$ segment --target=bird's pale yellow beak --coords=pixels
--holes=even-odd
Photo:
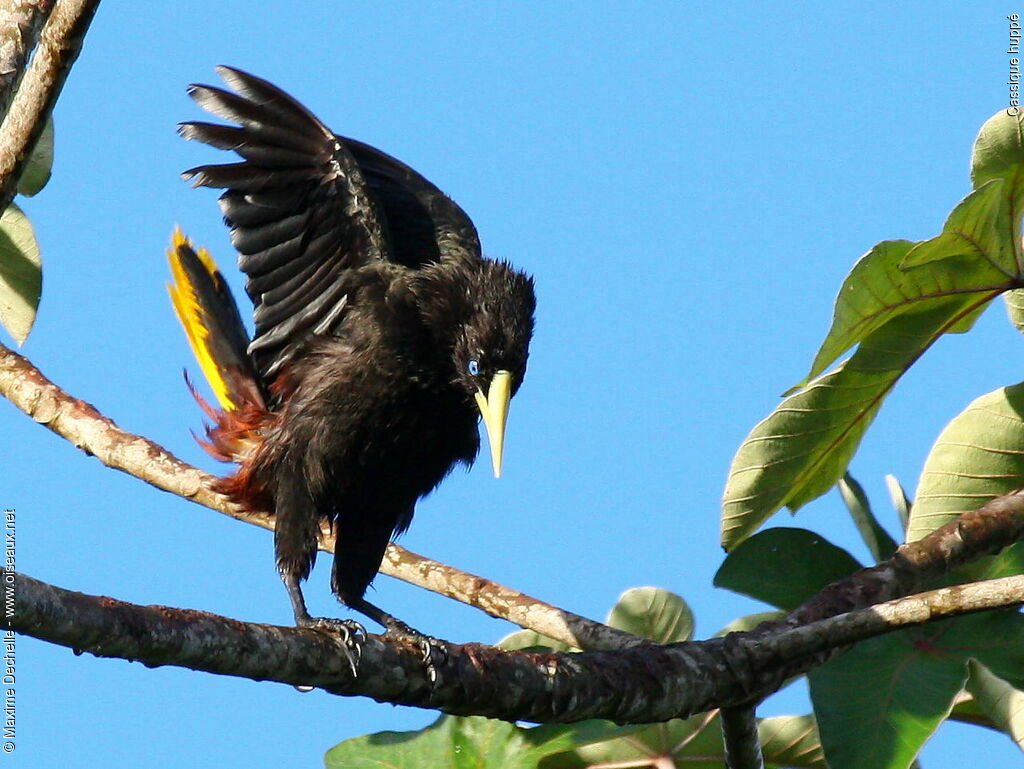
[[[512,373],[502,370],[495,373],[490,383],[487,395],[478,389],[475,396],[488,435],[495,478],[501,475],[505,429],[511,395]]]

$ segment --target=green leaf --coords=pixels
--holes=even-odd
[[[950,627],[942,639],[943,644],[968,658],[976,659],[983,664],[994,674],[1005,680],[1018,689],[1024,689],[1024,616],[1014,608],[961,617],[950,623]]]
[[[574,751],[576,761],[565,760],[562,756],[542,764],[547,769],[608,765],[615,766],[684,766],[688,769],[724,769],[724,755],[718,714],[703,714],[686,719],[679,719],[646,727],[625,737],[590,744]],[[759,735],[767,767],[788,767],[812,769],[826,769],[813,715],[769,717],[759,721]]]
[[[998,293],[1014,286],[1016,274],[1013,270],[1011,254],[1009,267],[993,261],[988,254],[1000,246],[995,236],[994,217],[998,215],[1000,182],[994,180],[988,187],[970,194],[953,212],[946,225],[948,231],[931,241],[919,244],[901,240],[881,242],[858,261],[845,281],[836,300],[832,325],[815,358],[808,376],[801,385],[822,372],[842,354],[902,313],[926,311],[951,296],[968,294],[972,292]],[[948,331],[966,331],[974,320],[970,316]],[[973,251],[963,244],[971,244]]]
[[[848,472],[839,482],[838,487],[842,498],[855,523],[862,538],[868,547],[876,563],[890,557],[897,548],[897,543],[880,524],[873,513],[863,488]]]
[[[763,623],[780,619],[785,616],[786,612],[780,610],[772,611],[758,612],[738,617],[716,633],[714,637],[721,637],[733,632],[746,632],[752,630]]]
[[[759,734],[765,760],[772,765],[791,767],[807,767],[811,769],[827,769],[815,718],[811,715],[781,716],[762,719],[759,725]]]
[[[907,532],[908,541],[915,541],[966,512],[976,510],[993,498],[1021,487],[1024,470],[1024,382],[979,397],[945,427],[934,444],[924,465]],[[981,559],[956,571],[965,580],[987,579],[1024,573],[1024,545],[1018,544],[993,557]]]
[[[986,305],[998,294],[1022,286],[1024,259],[1021,250],[1021,218],[1024,213],[1024,122],[1001,113],[986,122],[975,145],[972,173],[975,189],[949,214],[942,235],[917,245],[902,240],[879,243],[854,266],[836,301],[833,323],[811,367],[809,377],[816,377],[801,392],[790,392],[781,405],[753,430],[736,454],[727,483],[722,518],[722,543],[730,549],[784,505],[796,510],[837,483],[880,404],[902,374],[941,334],[968,330]],[[822,374],[841,354],[859,344],[856,354],[829,374]]]
[[[16,205],[11,204],[0,217],[0,321],[19,345],[24,343],[33,325],[41,294],[42,280],[40,251],[30,221]]]
[[[911,514],[907,537],[914,542],[965,512],[975,510],[993,498],[1021,487],[1024,474],[1024,383],[994,391],[978,398],[948,424],[939,435],[925,462]]]
[[[659,758],[664,765],[679,765],[685,761],[685,766],[697,769],[723,769],[723,751],[718,715],[702,714],[686,719],[674,719],[664,723],[647,726],[626,737],[593,743],[575,750],[577,762],[566,762],[567,766],[591,766],[595,764],[626,764],[645,760],[656,767]]]
[[[554,725],[530,728],[524,728],[502,721],[477,717],[443,716],[421,731],[401,732],[382,732],[346,740],[329,750],[324,758],[327,769],[420,769],[424,767],[449,767],[453,769],[534,769],[545,756],[565,752],[592,741],[607,739],[634,731],[639,727],[618,727],[608,722],[592,720],[570,725]]]
[[[885,481],[890,497],[893,506],[900,520],[902,529],[905,533],[909,523],[911,507],[911,502],[899,480],[893,475],[889,474],[885,476]]]
[[[1003,109],[983,124],[975,143],[972,159],[971,177],[975,189],[980,189],[992,180],[998,179],[1003,181],[1000,213],[996,220],[997,236],[1002,242],[1006,254],[1012,254],[1012,258],[999,257],[1016,265],[1015,274],[1020,275],[1024,270],[1024,255],[1021,250],[1021,219],[1024,212],[1024,142],[1021,137],[1024,126],[1024,115],[1010,116]]]
[[[38,193],[47,183],[51,175],[54,153],[54,129],[52,117],[48,117],[42,133],[30,155],[24,170],[18,182],[17,192],[23,195],[32,196]]]
[[[523,629],[512,633],[501,639],[495,646],[510,651],[535,650],[542,649],[563,652],[578,651],[580,650],[563,642],[553,639],[531,630]]]
[[[925,742],[949,713],[967,677],[965,661],[959,656],[952,658],[933,651],[930,636],[914,629],[866,641],[808,674],[811,696],[827,761],[831,769],[904,769],[909,766]]]
[[[652,587],[639,587],[628,590],[622,594],[606,619],[608,625],[660,643],[671,643],[691,640],[694,628],[694,618],[691,610],[681,597],[664,589]]]
[[[1024,693],[993,673],[976,660],[970,660],[969,665],[969,677],[966,688],[972,695],[977,704],[985,714],[989,716],[997,727],[1008,735],[1023,752],[1024,750]]]
[[[1021,201],[1024,194],[1024,141],[1021,136],[1024,131],[1024,115],[1011,116],[1006,114],[1005,110],[1000,110],[982,125],[975,142],[971,165],[971,179],[975,188],[979,188],[993,179],[1007,179],[1017,191],[1013,199]]]
[[[714,585],[740,593],[787,610],[795,608],[827,585],[858,570],[861,566],[850,554],[813,532],[797,528],[772,528],[759,533],[740,544],[725,560],[714,577]]]
[[[690,640],[694,627],[694,618],[691,610],[680,596],[660,588],[650,587],[637,587],[624,592],[610,611],[606,620],[606,625],[661,643],[670,643]],[[565,652],[574,652],[580,650],[531,630],[520,630],[510,634],[499,641],[497,646],[509,650],[521,650],[544,649]]]
[[[888,393],[917,358],[945,332],[988,302],[991,296],[972,295],[968,297],[949,297],[924,312],[906,313],[894,319],[865,339],[851,358],[829,374],[821,376],[803,390],[784,399],[774,412],[752,430],[733,460],[725,490],[722,515],[722,543],[729,550],[760,526],[768,517],[785,505],[794,510],[830,489],[842,477],[860,441]]]
[[[1024,333],[1024,290],[1017,289],[1012,291],[1006,292],[1003,296],[1007,309],[1009,318],[1012,324],[1020,333]]]
[[[977,726],[981,726],[998,731],[993,721],[981,708],[973,697],[963,690],[955,700],[955,704],[947,720],[957,721]],[[966,685],[970,686],[970,676]]]
[[[1019,688],[1024,681],[1024,616],[1015,610],[1001,610],[939,621],[870,639],[808,674],[812,699],[828,761],[832,769],[871,767],[901,768],[908,766],[927,738],[950,713],[967,677],[967,662],[975,658],[996,675]]]
[[[940,235],[918,244],[911,249],[899,266],[906,270],[926,265],[930,268],[919,273],[930,278],[949,277],[935,264],[956,257],[972,257],[980,261],[972,263],[975,269],[974,274],[959,276],[969,283],[985,275],[998,282],[1007,277],[1013,278],[1019,275],[1010,244],[1003,238],[999,224],[1005,189],[1002,179],[996,177],[966,196],[951,212]]]

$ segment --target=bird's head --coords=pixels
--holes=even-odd
[[[423,307],[425,295],[421,292],[421,309],[427,309],[428,322],[435,330],[435,335],[443,336],[452,361],[455,382],[477,404],[487,432],[495,477],[501,474],[505,426],[510,400],[522,383],[527,368],[528,350],[534,327],[535,298],[533,280],[507,263],[484,259],[453,267],[448,265],[427,290],[429,308]]]

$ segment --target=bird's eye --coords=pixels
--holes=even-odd
[[[474,359],[468,362],[467,370],[470,375],[475,377],[475,376],[479,375],[480,369],[479,362]]]

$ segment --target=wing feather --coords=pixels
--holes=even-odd
[[[238,124],[226,126],[194,121],[180,126],[180,135],[238,153],[242,162],[199,166],[184,173],[195,185],[222,188],[221,208],[232,231],[232,241],[239,254],[239,266],[248,276],[247,291],[255,306],[256,335],[250,350],[261,376],[270,377],[306,343],[309,329],[331,330],[325,319],[339,320],[338,302],[346,294],[346,277],[351,269],[388,257],[382,218],[353,158],[332,132],[303,107],[270,84],[241,72],[222,67],[217,69],[235,93],[208,86],[192,86],[188,92],[199,105],[219,118]]]
[[[413,269],[445,259],[480,258],[480,247],[476,231],[467,215],[439,189],[403,163],[366,144],[335,135],[304,106],[267,81],[228,66],[216,68],[231,91],[205,85],[192,85],[188,92],[200,107],[232,125],[193,121],[179,125],[181,136],[237,153],[242,162],[198,166],[182,174],[195,185],[225,189],[219,201],[247,280],[246,289],[254,304],[256,333],[248,351],[266,384],[305,346],[311,336],[336,332],[349,305],[355,270],[384,259]]]

